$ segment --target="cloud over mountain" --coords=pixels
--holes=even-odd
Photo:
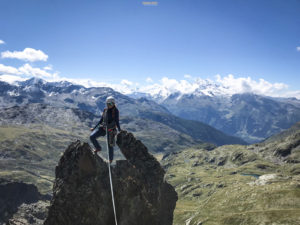
[[[234,75],[230,74],[226,76],[216,75],[214,79],[203,79],[200,77],[195,77],[190,74],[184,74],[184,79],[180,79],[180,80],[167,77],[162,77],[159,81],[154,81],[151,77],[147,77],[145,83],[141,84],[125,79],[120,80],[120,82],[101,82],[91,79],[79,79],[67,78],[59,75],[59,72],[53,72],[53,65],[45,65],[40,67],[35,67],[30,64],[30,62],[40,61],[47,61],[48,57],[43,51],[30,48],[26,48],[22,51],[6,51],[1,53],[2,58],[13,58],[23,60],[29,62],[17,68],[9,65],[0,64],[0,80],[12,83],[18,80],[23,80],[27,78],[35,77],[44,79],[48,81],[67,81],[87,87],[110,87],[124,94],[135,95],[140,96],[147,95],[157,99],[164,99],[173,94],[183,95],[186,94],[192,94],[212,96],[217,96],[222,95],[229,96],[242,93],[252,93],[274,97],[295,97],[300,99],[300,90],[293,91],[289,90],[289,86],[287,84],[278,82],[272,83],[261,78],[257,80],[255,80],[250,77],[235,77]],[[300,50],[299,46],[296,50]]]
[[[140,84],[127,80],[122,80],[118,83],[101,82],[86,78],[87,79],[76,79],[63,77],[58,74],[58,72],[50,73],[49,70],[33,67],[29,63],[17,68],[0,64],[0,80],[11,82],[25,79],[24,74],[26,77],[35,77],[42,78],[50,82],[59,81],[68,81],[72,83],[82,85],[86,87],[110,87],[124,94],[135,94],[139,93],[148,95],[157,98],[165,99],[172,94],[176,93],[180,95],[187,94],[191,94],[195,93],[199,95],[216,96],[224,95],[229,96],[236,94],[247,93],[254,93],[260,95],[275,97],[294,97],[300,99],[300,90],[293,91],[289,90],[289,86],[284,83],[272,83],[263,79],[255,80],[250,77],[236,77],[232,74],[222,77],[218,74],[215,80],[197,78],[193,78],[178,80],[164,77],[157,82],[146,83],[145,85]]]
[[[58,79],[58,72],[53,73],[47,72],[50,70],[46,68],[41,69],[37,67],[33,67],[29,64],[27,63],[21,66],[22,67],[16,68],[11,66],[7,66],[3,64],[0,64],[0,74],[1,80],[6,81],[10,83],[11,82],[11,78],[14,77],[13,79],[14,81],[27,79],[33,77],[41,78],[49,80]]]
[[[260,95],[275,97],[295,97],[300,99],[300,90],[289,90],[289,86],[287,84],[278,82],[272,83],[262,78],[255,80],[249,76],[247,77],[237,77],[231,74],[225,76],[217,75],[212,79],[204,79],[200,77],[196,77],[190,74],[184,74],[182,79],[176,79],[164,76],[159,80],[155,80],[151,77],[147,77],[141,85],[134,80],[120,79],[120,81],[108,82],[102,82],[102,76],[96,79],[83,78],[68,78],[60,75],[58,71],[53,71],[53,66],[52,64],[36,66],[38,65],[31,65],[32,62],[39,61],[47,62],[49,56],[41,50],[37,50],[32,48],[26,48],[22,51],[5,51],[1,53],[1,58],[10,58],[22,60],[28,62],[17,68],[17,67],[9,65],[0,64],[0,80],[12,83],[18,80],[22,80],[34,77],[41,78],[51,82],[60,81],[67,81],[87,87],[110,87],[124,94],[130,95],[143,96],[150,96],[155,99],[164,99],[173,94],[180,96],[186,94],[191,94],[213,96],[218,96],[222,95],[227,96],[231,96],[235,94],[248,93],[254,93]],[[296,47],[298,51],[300,51],[300,47]]]
[[[278,97],[280,91],[287,90],[289,86],[283,83],[271,83],[263,79],[262,78],[257,81],[252,79],[251,77],[246,77],[248,78],[243,77],[235,78],[234,75],[230,74],[229,75],[222,78],[219,74],[216,77],[217,84],[218,83],[226,87],[228,87],[228,91],[230,94],[243,93],[247,93],[249,92],[263,95],[272,96]]]
[[[19,74],[19,72],[17,68],[11,66],[7,66],[3,64],[0,64],[0,74],[17,74],[15,75]]]
[[[34,49],[32,48],[26,48],[22,51],[12,51],[14,52],[8,51],[2,52],[1,55],[2,58],[8,58],[17,59],[25,61],[33,62],[38,61],[47,61],[48,57],[43,51]]]
[[[272,83],[263,79],[255,80],[250,77],[236,77],[231,74],[223,77],[219,75],[216,75],[215,80],[205,79],[198,77],[192,77],[191,75],[187,75],[183,76],[187,79],[177,80],[164,77],[158,82],[143,86],[139,87],[139,92],[147,93],[153,97],[165,98],[172,94],[176,93],[183,94],[191,94],[196,92],[199,94],[211,96],[216,95],[225,95],[230,96],[234,94],[243,93],[252,93],[269,96],[276,97],[296,97],[300,99],[299,91],[289,91],[289,86],[284,83],[277,83],[279,82]]]

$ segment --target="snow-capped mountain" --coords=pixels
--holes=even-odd
[[[217,83],[210,80],[197,79],[192,83],[188,82],[185,80],[181,80],[179,83],[175,81],[173,85],[171,80],[163,81],[164,85],[158,84],[149,85],[141,88],[137,91],[138,90],[132,90],[132,92],[128,95],[135,98],[144,97],[154,100],[159,103],[163,102],[165,100],[170,97],[172,98],[176,97],[177,101],[178,100],[185,95],[190,95],[192,94],[196,96],[211,96],[209,97],[218,96],[226,96],[230,97],[232,94],[232,90],[225,86]]]
[[[118,104],[122,109],[123,115],[133,116],[142,114],[148,110],[156,112],[171,113],[184,119],[195,120],[208,124],[228,134],[240,137],[251,143],[260,141],[291,126],[293,124],[300,120],[300,101],[295,98],[277,98],[264,96],[251,93],[237,93],[224,85],[216,83],[212,81],[199,79],[192,83],[186,83],[185,80],[172,84],[172,80],[165,81],[166,85],[153,84],[142,90],[129,92],[127,95],[122,94],[109,87],[92,87],[88,88],[65,81],[59,82],[49,82],[39,79],[34,78],[29,80],[18,82],[14,85],[10,85],[4,82],[0,82],[1,87],[0,91],[2,98],[0,98],[0,106],[12,106],[17,104],[38,103],[43,103],[63,107],[75,107],[95,113],[99,114],[104,106],[103,102],[108,95],[114,95],[118,100]]]
[[[122,108],[122,112],[124,116],[128,115],[131,116],[139,114],[141,108],[144,110],[150,109],[154,112],[158,112],[169,113],[167,109],[152,101],[148,101],[148,104],[143,104],[144,101],[134,99],[115,91],[111,88],[105,87],[86,88],[83,86],[74,84],[66,81],[58,82],[47,82],[41,79],[33,78],[28,80],[18,82],[13,85],[0,81],[0,107],[7,107],[17,105],[24,105],[30,103],[42,103],[60,107],[79,108],[93,113],[99,115],[105,106],[104,103],[107,96],[112,95],[117,99],[118,105]],[[142,103],[143,107],[140,107]]]
[[[236,86],[229,84],[227,85],[209,80],[198,79],[191,83],[184,80],[179,82],[168,79],[160,85],[156,84],[148,86],[139,92],[133,92],[130,96],[135,97],[144,96],[162,105],[175,115],[186,119],[197,120],[203,122],[232,135],[240,137],[250,143],[261,141],[270,136],[283,130],[288,128],[293,124],[300,120],[300,101],[296,98],[278,98],[255,94],[251,87],[250,88],[246,82]]]
[[[120,116],[132,130],[142,131],[146,133],[154,133],[159,136],[163,135],[172,139],[172,131],[183,136],[189,135],[190,140],[194,143],[205,141],[219,145],[233,143],[243,144],[247,143],[239,138],[227,135],[210,126],[198,121],[190,121],[176,116],[170,113],[166,108],[151,100],[144,98],[134,99],[115,91],[111,88],[105,87],[95,87],[87,88],[83,86],[73,84],[69,82],[49,82],[39,79],[31,79],[26,81],[18,82],[15,86],[4,82],[0,82],[0,108],[10,111],[11,109],[13,115],[11,119],[14,119],[18,115],[15,111],[16,106],[21,107],[18,112],[24,113],[26,109],[32,109],[26,115],[33,113],[30,118],[35,118],[39,117],[39,111],[44,111],[45,106],[51,106],[49,114],[55,115],[62,120],[69,120],[68,116],[59,115],[59,112],[64,112],[69,109],[77,109],[84,112],[90,112],[96,116],[100,117],[102,111],[105,106],[105,99],[111,95],[115,97],[120,112]],[[172,148],[176,150],[176,145],[181,145],[183,144],[175,141]],[[37,107],[36,104],[41,108],[34,112]],[[158,146],[159,152],[164,150]],[[21,118],[20,121],[28,120]],[[53,111],[56,107],[58,111]],[[196,127],[191,127],[193,125]]]
[[[176,92],[163,99],[159,99],[159,103],[165,107],[174,114],[182,118],[196,120],[206,123],[228,134],[240,137],[250,143],[258,142],[272,135],[290,127],[293,124],[300,120],[300,101],[294,98],[275,98],[248,93],[229,95],[208,95],[198,92],[190,94],[184,94]],[[157,97],[152,99],[157,101]]]

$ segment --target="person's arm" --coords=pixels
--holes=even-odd
[[[115,114],[115,119],[116,125],[118,129],[118,131],[122,131],[121,130],[119,122],[119,111],[116,107]]]
[[[100,125],[103,121],[103,112],[100,120],[93,129],[93,130],[97,128],[96,127]]]

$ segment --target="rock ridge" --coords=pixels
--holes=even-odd
[[[112,170],[112,176],[116,206],[118,224],[123,225],[171,225],[173,221],[173,214],[176,204],[178,198],[174,188],[164,180],[165,171],[154,157],[149,153],[145,145],[140,141],[135,139],[132,133],[121,131],[117,137],[117,144],[127,160],[118,160]],[[69,146],[65,151],[59,162],[55,172],[56,176],[53,189],[53,196],[49,210],[48,216],[44,224],[49,225],[111,225],[115,224],[114,219],[107,164],[98,156],[93,154],[90,147],[87,143],[83,143],[76,141]]]

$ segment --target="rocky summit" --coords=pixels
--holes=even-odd
[[[49,225],[111,225],[115,224],[109,178],[108,165],[102,158],[92,153],[92,150],[88,144],[76,141],[67,148],[60,160],[55,172],[56,177],[53,189],[53,196],[49,210],[48,216],[44,224]],[[133,135],[125,131],[121,131],[117,137],[117,143],[122,152],[127,159],[117,161],[115,166],[111,166],[118,224],[123,225],[135,225],[141,224],[148,225],[171,225],[173,222],[173,212],[178,198],[174,188],[164,180],[165,171],[158,162],[148,151],[141,141],[135,139]]]

